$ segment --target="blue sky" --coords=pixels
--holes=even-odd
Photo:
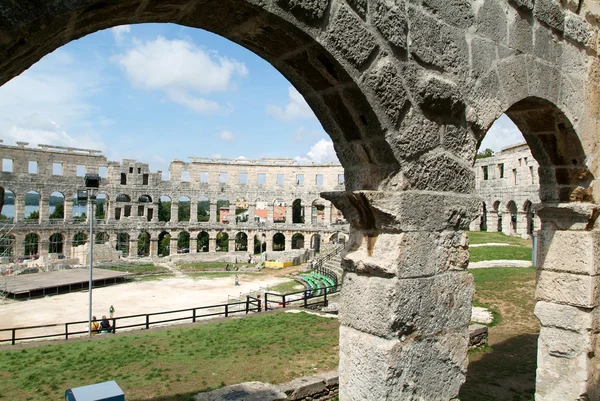
[[[152,170],[167,170],[169,161],[175,158],[186,160],[188,156],[208,156],[234,158],[289,157],[324,163],[337,161],[330,139],[302,97],[281,74],[265,61],[237,44],[205,31],[171,24],[143,24],[118,27],[98,32],[68,44],[47,56],[28,70],[0,88],[0,137],[7,144],[25,140],[34,146],[41,143],[102,150],[111,161],[131,158],[150,163]],[[508,118],[502,117],[492,128],[481,146],[497,150],[506,145],[522,141],[520,133]]]

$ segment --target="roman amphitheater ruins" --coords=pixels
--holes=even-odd
[[[195,158],[189,163],[177,160],[170,163],[169,172],[170,180],[163,180],[161,171],[151,172],[148,164],[129,160],[110,162],[98,151],[42,145],[35,149],[22,142],[15,146],[0,145],[0,157],[3,161],[2,184],[5,190],[3,212],[7,226],[1,254],[17,257],[39,257],[42,263],[60,256],[75,259],[81,250],[72,248],[87,241],[88,222],[83,213],[89,214],[86,205],[79,207],[76,196],[78,191],[85,190],[84,177],[86,173],[101,174],[100,185],[96,195],[95,225],[95,244],[104,244],[114,252],[99,254],[97,259],[119,258],[119,253],[125,256],[159,256],[159,240],[168,235],[170,245],[161,250],[161,254],[169,252],[189,253],[225,251],[245,261],[254,250],[277,251],[308,248],[319,249],[321,242],[335,242],[348,229],[339,211],[318,195],[322,189],[344,189],[344,178],[342,166],[301,164],[289,159],[233,160],[218,160]],[[163,215],[159,209],[162,200],[171,207]],[[63,213],[54,213],[58,204]],[[179,206],[186,207],[185,213],[180,213]],[[221,239],[221,247],[217,248],[217,238]],[[87,254],[82,252],[79,259]]]
[[[533,209],[540,222],[535,313],[541,324],[538,345],[536,400],[600,400],[600,359],[597,316],[600,286],[599,228],[597,224],[600,185],[598,180],[600,80],[599,40],[600,4],[593,0],[197,0],[60,0],[52,2],[3,2],[0,6],[0,81],[2,85],[63,44],[99,30],[127,23],[168,22],[209,30],[249,49],[276,67],[303,95],[331,138],[344,170],[344,189],[321,194],[341,211],[350,224],[349,248],[341,261],[345,270],[340,309],[340,400],[453,400],[466,377],[468,329],[474,285],[468,265],[468,235],[464,232],[480,213],[473,162],[478,144],[496,119],[504,113],[519,127],[539,166],[539,201]]]

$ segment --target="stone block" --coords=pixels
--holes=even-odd
[[[474,79],[478,79],[488,73],[497,58],[495,43],[475,37],[471,40],[471,74]],[[488,88],[485,86],[478,91],[486,93]],[[493,76],[496,76],[495,72]]]
[[[561,80],[560,71],[558,68],[540,62],[535,59],[530,59],[527,70],[527,74],[529,86],[529,91],[530,95],[539,97],[555,103],[558,102],[560,90],[560,84]]]
[[[389,43],[393,47],[406,50],[408,29],[408,25],[403,2],[390,3],[383,0],[376,0],[371,7],[372,11],[372,23],[375,27]]]
[[[599,276],[593,276],[553,272],[549,271],[539,270],[537,274],[536,299],[541,301],[545,301],[583,307],[586,308],[592,308],[598,305],[600,281]]]
[[[501,3],[496,1],[485,1],[478,10],[477,17],[476,32],[480,35],[488,38],[494,41],[494,42],[505,43],[508,32],[508,28],[507,15]]]
[[[488,327],[480,324],[471,324],[469,327],[469,347],[474,348],[487,345],[488,343]]]
[[[318,375],[324,382],[326,387],[329,388],[338,387],[339,385],[339,373],[337,369],[336,370],[324,373]]]
[[[352,273],[345,273],[339,314],[341,324],[384,338],[399,338],[431,336],[446,331],[466,330],[471,316],[471,306],[474,287],[472,276],[466,272],[450,272],[427,278],[408,279],[386,278],[359,275]]]
[[[359,17],[346,6],[340,5],[336,14],[331,17],[331,21],[327,32],[324,38],[325,43],[334,51],[356,68],[360,69],[377,47],[377,44],[374,37],[365,24]]]
[[[520,18],[522,17],[518,11],[517,14],[509,26],[509,33],[508,42],[509,46],[522,52],[531,53],[533,49],[533,25],[525,18]]]
[[[283,9],[292,13],[295,17],[304,22],[311,24],[315,24],[322,20],[329,5],[329,0],[277,0],[277,4]]]
[[[464,381],[467,364],[467,353],[468,341],[466,327],[463,333],[449,333],[431,338],[421,339],[412,339],[403,343],[397,339],[387,340],[346,327],[340,326],[340,399],[347,400],[420,399],[427,400],[447,400],[457,398],[459,389]]]
[[[469,194],[474,192],[475,174],[472,168],[468,162],[464,162],[443,151],[433,151],[422,156],[415,162],[406,163],[403,172],[406,178],[411,185],[411,189],[425,191],[448,192],[453,192]]]
[[[322,192],[321,197],[332,201],[354,227],[365,231],[384,230],[412,232],[417,231],[437,231],[466,229],[474,218],[478,215],[480,202],[478,198],[468,195],[414,191],[387,192],[379,191],[365,191],[343,192]]]
[[[464,120],[464,115],[466,107],[458,87],[454,82],[445,79],[439,76],[430,74],[419,81],[417,90],[414,95],[417,102],[427,117],[434,120],[445,121],[455,121],[459,122]]]
[[[292,401],[305,399],[306,398],[322,392],[326,390],[325,382],[321,377],[305,376],[277,386],[278,390],[285,393],[287,396],[286,400]]]
[[[462,28],[467,28],[474,24],[474,12],[473,7],[470,1],[466,0],[423,0],[422,5],[424,9],[437,16],[448,24],[455,25]],[[412,0],[410,1],[414,3],[416,1]]]
[[[526,70],[526,65],[529,64],[529,57],[522,55],[500,61],[497,67],[499,77],[504,95],[504,104],[508,107],[520,100],[528,97],[528,86]]]
[[[396,276],[402,278],[410,278],[431,276],[450,270],[464,270],[468,263],[469,254],[467,245],[466,234],[462,232],[444,232],[440,233],[412,232],[397,234],[380,234],[369,251],[369,238],[364,238],[362,233],[355,231],[352,236],[358,240],[357,246],[350,249],[354,250],[347,254],[341,262],[345,270],[365,274],[371,274],[381,276]]]
[[[552,327],[567,330],[573,332],[591,332],[596,326],[596,312],[576,307],[548,302],[538,301],[535,307],[534,314],[539,320],[542,327]]]
[[[572,203],[544,202],[536,207],[535,213],[546,223],[551,223],[557,230],[586,230],[591,222],[593,217],[599,210],[598,206],[590,203],[570,202]]]
[[[549,229],[538,230],[538,266],[545,270],[565,272],[587,275],[600,275],[600,232],[594,231],[561,231]]]
[[[367,0],[346,0],[347,2],[357,13],[359,15],[364,19],[366,18],[367,10]]]
[[[589,49],[596,51],[597,32],[592,25],[579,16],[568,13],[565,19],[565,36]]]
[[[447,124],[443,127],[442,134],[442,146],[447,150],[451,152],[458,157],[466,161],[472,161],[475,157],[477,146],[477,139],[471,130],[460,126]]]
[[[565,14],[558,0],[536,0],[534,6],[533,14],[540,22],[559,32],[563,32],[564,26]]]
[[[398,64],[396,60],[389,57],[378,60],[373,67],[365,75],[363,79],[365,85],[376,97],[376,101],[380,106],[383,112],[389,119],[393,127],[397,127],[400,123],[410,105],[407,93],[403,85],[401,76],[398,70]]]
[[[440,126],[436,123],[431,121],[423,116],[417,109],[410,108],[403,119],[399,129],[397,131],[393,130],[388,131],[386,138],[399,161],[400,160],[410,158],[427,151],[434,149],[440,145]],[[393,107],[397,107],[402,104],[393,104]]]
[[[533,54],[540,59],[556,64],[562,55],[563,43],[562,41],[557,41],[550,30],[543,26],[539,26],[535,28],[534,37]]]
[[[514,6],[515,8],[526,11],[530,11],[533,10],[533,0],[508,0],[508,3]]]

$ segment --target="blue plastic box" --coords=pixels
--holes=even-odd
[[[125,401],[124,393],[115,381],[110,381],[101,383],[66,390],[65,395],[65,401]]]

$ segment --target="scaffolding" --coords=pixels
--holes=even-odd
[[[0,265],[0,273],[1,277],[0,286],[0,298],[4,300],[14,287],[14,278],[17,274],[18,266],[15,262],[14,253],[15,237],[11,234],[15,226],[12,222],[8,223],[0,223],[0,259],[2,262]]]

